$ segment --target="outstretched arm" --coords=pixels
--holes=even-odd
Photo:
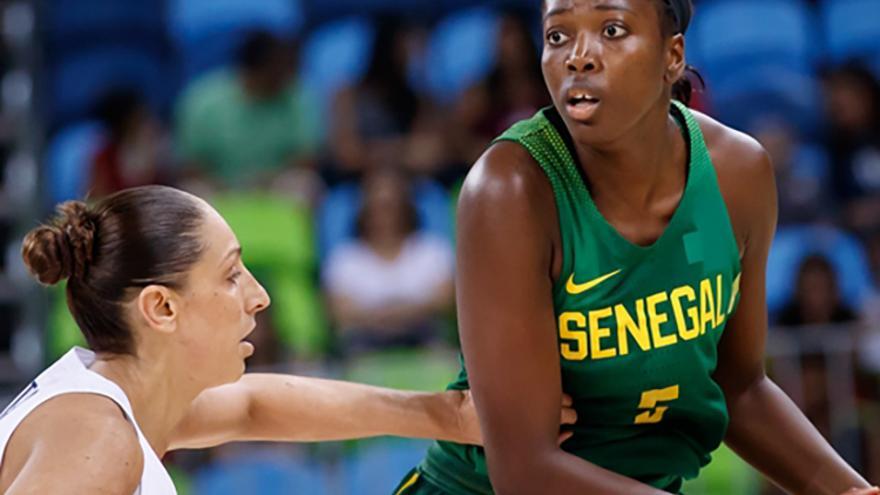
[[[482,439],[475,409],[469,391],[450,391],[434,393],[404,391],[334,380],[275,374],[246,374],[238,382],[206,390],[198,396],[172,435],[169,450],[188,448],[204,448],[234,441],[290,441],[305,442],[353,439],[384,435],[445,440],[471,444],[482,444]],[[572,423],[577,419],[569,397],[564,397],[558,418],[563,423]]]
[[[238,382],[206,390],[198,396],[172,436],[169,450],[184,448],[204,448],[232,441],[327,441],[387,435],[448,440],[469,443],[480,443],[479,429],[475,418],[467,415],[470,398],[462,392],[425,393],[394,390],[341,381],[272,374],[246,374]]]
[[[776,193],[772,166],[765,152],[753,141],[740,137],[732,154],[739,161],[737,177],[729,176],[725,179],[732,219],[746,235],[741,278],[741,299],[736,313],[729,321],[719,348],[719,366],[714,376],[726,395],[730,418],[730,426],[725,440],[739,455],[788,492],[803,495],[839,495],[852,488],[869,488],[869,484],[841,458],[789,398],[765,375],[764,354],[767,329],[767,311],[765,299],[765,269],[770,244],[775,231],[776,217]],[[853,491],[859,494],[880,494],[880,490]]]

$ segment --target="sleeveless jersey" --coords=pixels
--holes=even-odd
[[[596,465],[670,492],[678,492],[684,479],[694,478],[723,439],[729,418],[722,390],[712,378],[717,362],[717,346],[729,316],[734,312],[738,299],[740,275],[739,250],[704,139],[696,120],[685,106],[675,101],[670,110],[685,137],[688,149],[688,172],[683,196],[662,236],[648,247],[630,243],[601,215],[590,195],[570,137],[559,114],[552,108],[544,109],[530,119],[517,123],[497,139],[517,142],[526,149],[548,177],[554,193],[562,244],[562,271],[552,290],[563,391],[571,395],[579,417],[572,436],[561,448]],[[484,454],[480,447],[436,441],[419,467],[425,480],[453,494],[492,494]],[[453,389],[469,388],[464,365],[458,379],[449,386]]]
[[[117,404],[136,430],[143,455],[144,463],[141,481],[133,495],[171,495],[176,494],[175,486],[160,460],[149,444],[135,420],[129,400],[121,388],[111,381],[88,369],[95,360],[95,353],[82,348],[74,347],[51,366],[45,370],[8,405],[0,415],[0,459],[2,459],[11,436],[22,421],[35,409],[50,399],[64,394],[75,393],[88,393],[108,397]]]

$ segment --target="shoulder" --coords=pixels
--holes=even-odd
[[[692,111],[702,131],[713,162],[719,171],[746,180],[764,179],[769,180],[773,178],[773,168],[768,154],[762,145],[753,137],[729,127],[698,111]]]
[[[531,205],[535,206],[552,198],[553,193],[549,181],[535,160],[523,146],[511,141],[499,141],[492,145],[477,161],[468,174],[461,191],[459,207],[482,206],[498,206],[496,207]]]
[[[19,426],[9,445],[26,454],[20,474],[27,477],[31,472],[42,479],[36,482],[46,489],[65,487],[74,491],[84,491],[94,485],[115,493],[131,493],[136,489],[142,476],[144,460],[137,433],[120,408],[110,399],[99,395],[78,393],[62,395],[49,400],[33,411]]]
[[[742,247],[746,244],[748,239],[756,229],[763,231],[774,229],[776,220],[776,190],[774,168],[768,153],[756,139],[742,132],[733,129],[702,113],[692,111],[703,133],[709,153],[717,175],[719,187],[726,203],[736,235]]]

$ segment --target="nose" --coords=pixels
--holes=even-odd
[[[600,64],[597,55],[597,48],[591,45],[589,40],[581,36],[574,45],[570,54],[566,61],[567,69],[572,72],[581,73],[587,73],[595,71],[599,68]]]
[[[271,299],[265,289],[253,276],[249,274],[252,283],[247,300],[247,311],[251,314],[256,314],[268,308],[271,303]]]

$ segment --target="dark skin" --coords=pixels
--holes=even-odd
[[[656,494],[664,492],[596,466],[564,451],[557,445],[558,409],[562,392],[552,288],[561,275],[562,250],[552,186],[527,151],[515,143],[503,142],[493,145],[477,162],[465,182],[458,209],[457,294],[462,347],[484,435],[491,483],[498,494],[555,493],[599,493]],[[601,213],[623,236],[635,244],[650,245],[663,233],[682,196],[686,179],[686,144],[669,113],[671,86],[684,72],[684,37],[664,34],[655,0],[548,0],[545,5],[543,70],[548,89],[573,138],[593,198]],[[742,266],[741,299],[736,314],[729,320],[721,342],[715,379],[725,392],[731,421],[725,441],[743,458],[791,494],[880,494],[836,454],[786,395],[766,377],[763,362],[766,332],[765,265],[776,222],[774,171],[767,154],[756,141],[701,114],[695,114],[706,139],[739,246]],[[588,111],[571,111],[567,106],[573,88],[597,99]]]

